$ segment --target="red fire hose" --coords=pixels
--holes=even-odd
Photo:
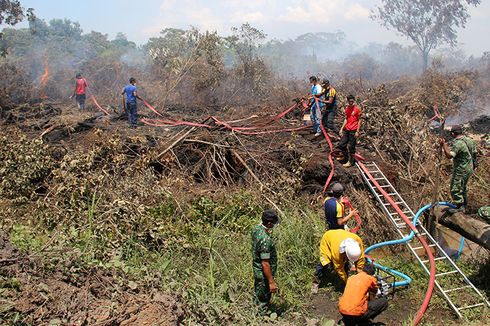
[[[333,158],[332,160],[333,145],[329,136],[323,125],[320,120],[320,127],[325,138],[326,139],[329,146],[330,151],[328,157],[329,162],[331,166],[331,170],[323,189],[322,194],[323,195],[324,195],[333,177],[335,171]],[[359,215],[360,214],[355,214],[355,217],[357,224],[354,228],[350,229],[351,232],[356,233],[357,233],[360,228],[362,224],[362,221]],[[344,203],[351,209],[353,209],[353,207],[349,201],[347,197],[344,197]],[[319,99],[315,98],[316,105],[319,105],[318,100]]]
[[[110,115],[109,112],[102,108],[98,103],[95,97],[92,92],[91,92],[89,88],[87,88],[88,93],[89,93],[92,100],[98,109],[107,115]]]
[[[425,250],[429,259],[430,265],[430,273],[429,282],[425,297],[423,302],[413,322],[413,325],[417,325],[422,318],[427,308],[431,298],[433,292],[435,280],[435,260],[430,248],[424,238],[420,234],[416,228],[395,202],[392,199],[388,194],[379,184],[370,173],[363,163],[358,162],[358,164],[366,175],[376,187],[383,195],[390,205],[395,209],[398,214],[405,222],[415,234],[421,243]]]

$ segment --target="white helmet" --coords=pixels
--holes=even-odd
[[[355,240],[351,238],[346,238],[348,239],[343,240],[340,245],[340,253],[345,253],[350,262],[356,262],[361,256],[361,250],[358,242]]]

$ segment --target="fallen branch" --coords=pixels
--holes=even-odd
[[[192,128],[187,131],[187,132],[176,140],[162,152],[161,153],[157,155],[156,159],[158,159],[161,157],[174,147],[180,142],[185,139],[188,135],[196,129],[196,127],[192,127]]]
[[[235,156],[246,169],[251,175],[260,185],[260,188],[261,192],[264,186],[262,182],[259,179],[253,172],[246,162],[243,159],[236,151],[232,150],[232,152]]]

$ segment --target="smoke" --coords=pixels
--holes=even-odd
[[[490,116],[490,104],[484,105],[480,105],[474,101],[471,101],[471,103],[466,102],[460,109],[457,113],[446,118],[446,125],[452,125],[465,124],[477,119],[483,116]]]
[[[130,49],[120,57],[121,62],[122,62],[128,66],[134,68],[138,68],[146,70],[150,62],[150,59],[147,53],[146,53],[140,49]]]

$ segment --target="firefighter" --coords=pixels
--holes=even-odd
[[[313,294],[317,293],[321,280],[332,267],[337,273],[341,280],[345,283],[347,280],[347,275],[346,266],[350,263],[354,265],[357,271],[361,271],[365,262],[363,242],[360,237],[353,233],[342,229],[337,229],[335,230],[329,230],[324,233],[320,243],[320,261],[316,267],[312,288],[312,292]]]
[[[459,212],[464,212],[468,202],[467,193],[467,187],[468,181],[476,167],[476,142],[463,134],[463,128],[459,125],[451,126],[451,131],[450,131],[452,139],[451,146],[449,146],[443,138],[439,138],[439,143],[445,156],[449,159],[453,159],[453,168],[450,186],[450,191],[452,202],[456,207],[447,210],[452,213]]]
[[[136,79],[132,77],[129,80],[129,84],[123,88],[121,94],[123,97],[123,101],[128,117],[130,128],[136,128],[137,124],[137,99],[143,100],[137,95]]]
[[[79,109],[83,110],[85,109],[86,93],[86,89],[88,86],[87,82],[82,76],[79,72],[77,75],[76,73],[76,81],[74,90],[73,94],[71,98],[75,97],[76,102]]]
[[[375,266],[371,263],[367,263],[359,273],[348,278],[343,294],[339,301],[338,308],[343,318],[342,320],[346,326],[352,325],[358,325],[358,323],[366,322],[373,319],[388,308],[388,301],[385,296],[381,296],[372,300],[369,300],[369,293],[378,294],[382,294],[378,287],[376,279],[373,275],[375,274]]]
[[[324,97],[322,101],[324,107],[322,117],[322,123],[325,129],[330,129],[334,134],[336,138],[340,134],[334,122],[337,109],[337,96],[336,91],[330,84],[329,80],[324,79],[322,83],[322,93]]]
[[[315,133],[315,137],[321,136],[321,129],[320,125],[322,118],[321,113],[322,103],[320,99],[322,92],[322,87],[318,82],[317,77],[311,76],[309,80],[311,85],[311,95],[308,97],[311,102],[311,109],[310,116],[312,121],[313,127],[313,132]]]
[[[358,139],[361,126],[361,119],[360,119],[362,111],[355,103],[355,97],[352,95],[348,95],[347,100],[348,104],[345,109],[345,117],[344,121],[340,130],[341,139],[337,147],[342,151],[343,156],[342,161],[344,167],[352,167],[355,163],[355,158],[357,139]]]
[[[324,203],[324,209],[326,222],[329,230],[338,229],[345,229],[346,224],[358,211],[353,209],[344,217],[345,210],[345,206],[342,200],[342,196],[344,192],[344,187],[339,183],[334,183],[330,189],[329,196],[326,197]]]

